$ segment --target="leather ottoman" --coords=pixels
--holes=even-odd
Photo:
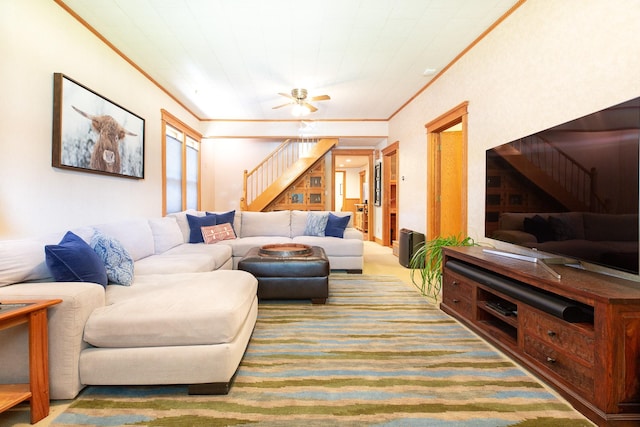
[[[238,264],[238,268],[254,275],[258,281],[258,299],[310,299],[315,304],[324,304],[328,296],[328,277],[330,273],[330,266],[324,250],[320,247],[312,246],[310,255],[298,256],[282,256],[262,255],[259,247],[251,248]]]

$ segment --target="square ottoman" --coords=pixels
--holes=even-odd
[[[310,255],[275,256],[271,255],[264,255],[259,247],[251,248],[238,264],[238,268],[254,275],[258,281],[258,299],[311,299],[313,304],[324,304],[328,296],[328,277],[330,273],[329,262],[324,251],[321,247],[312,246]]]

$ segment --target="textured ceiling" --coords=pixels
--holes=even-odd
[[[290,106],[279,109],[271,109],[288,101],[279,92],[290,93],[293,87],[307,88],[310,96],[328,94],[332,100],[311,103],[319,109],[308,119],[388,119],[477,38],[515,4],[515,0],[151,0],[61,0],[66,5],[197,116],[202,119],[278,120],[292,118]],[[433,73],[424,76],[425,69],[434,69]]]

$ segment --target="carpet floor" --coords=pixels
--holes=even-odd
[[[312,426],[343,425],[466,427],[536,426],[573,427],[594,425],[529,374],[421,297],[416,289],[394,277],[337,274],[330,276],[330,296],[325,305],[289,301],[261,302],[255,331],[229,394],[225,396],[188,396],[185,386],[125,387],[117,386],[89,387],[51,424],[55,426],[108,426],[131,425],[158,426]]]

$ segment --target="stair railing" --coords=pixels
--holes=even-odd
[[[534,135],[515,141],[514,147],[535,166],[551,178],[578,201],[588,207],[591,212],[607,212],[606,205],[596,192],[597,186],[597,172],[595,168],[587,169],[566,153],[551,142],[539,136]]]
[[[246,210],[253,200],[269,187],[275,180],[300,158],[307,157],[310,150],[318,141],[314,139],[307,139],[293,140],[287,139],[281,144],[258,165],[250,171],[244,170],[243,189],[243,193],[241,201],[241,209]]]

